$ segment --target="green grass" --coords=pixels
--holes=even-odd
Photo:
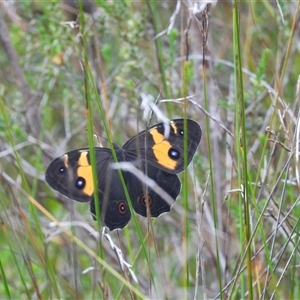
[[[136,299],[144,298],[159,299],[300,299],[300,288],[298,279],[299,233],[299,89],[298,76],[300,72],[298,39],[299,2],[234,2],[219,2],[208,11],[208,28],[182,2],[171,29],[170,23],[176,8],[176,1],[163,2],[150,1],[96,1],[99,12],[92,21],[91,15],[80,13],[80,28],[61,25],[68,19],[59,2],[19,1],[13,5],[22,23],[4,14],[12,50],[0,46],[0,218],[1,222],[0,299]],[[181,174],[182,190],[171,212],[151,221],[133,214],[131,221],[123,230],[109,233],[114,244],[121,249],[124,260],[132,266],[122,269],[117,256],[106,238],[101,239],[101,224],[92,220],[87,203],[77,203],[55,192],[45,183],[44,172],[53,159],[69,150],[94,146],[98,139],[106,147],[121,146],[131,137],[157,121],[155,114],[151,117],[141,105],[144,98],[155,100],[160,112],[171,119],[185,116],[198,122],[202,127],[203,137],[192,164]],[[209,34],[205,48],[206,63],[202,62],[203,32]],[[139,280],[136,284],[131,270]],[[17,56],[16,62],[12,56],[14,50]]]

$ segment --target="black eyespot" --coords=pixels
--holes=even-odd
[[[127,211],[125,202],[123,201],[121,201],[118,205],[118,210],[119,214],[123,215],[126,214]]]
[[[180,152],[177,150],[173,148],[170,148],[168,152],[168,156],[172,159],[177,160],[180,158]]]
[[[167,177],[171,174],[167,172],[164,172],[164,175]]]
[[[59,169],[59,173],[62,174],[66,172],[66,168],[63,166],[62,165]]]
[[[179,133],[182,137],[184,134],[184,130],[182,128],[179,132]]]
[[[142,206],[146,208],[147,208],[147,204],[150,208],[152,205],[153,201],[151,196],[149,195],[147,195],[147,198],[145,194],[143,194],[139,197],[139,201]]]
[[[80,190],[84,189],[84,188],[86,184],[86,182],[84,178],[80,177],[79,176],[75,183],[76,188]]]

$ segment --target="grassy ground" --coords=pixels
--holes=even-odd
[[[97,1],[93,17],[80,11],[79,28],[71,28],[68,16],[59,2],[19,1],[14,4],[1,3],[0,18],[0,179],[0,216],[2,225],[0,231],[0,299],[104,299],[108,298],[195,299],[300,299],[300,290],[298,278],[299,230],[299,87],[299,2],[218,2],[203,11],[191,1],[150,1]],[[112,232],[102,238],[100,225],[91,219],[88,203],[76,203],[52,190],[45,182],[44,172],[54,158],[70,150],[85,147],[93,143],[93,130],[105,146],[109,145],[106,136],[115,144],[122,145],[131,137],[145,128],[151,117],[144,104],[156,102],[161,113],[170,119],[187,116],[202,125],[203,137],[192,164],[180,177],[184,186],[172,210],[148,224],[146,219],[138,216],[124,230]],[[122,251],[121,259],[111,247],[109,239]],[[88,119],[85,111],[87,99],[92,107]],[[130,264],[131,268],[119,262],[122,258]],[[154,113],[152,124],[158,121]]]

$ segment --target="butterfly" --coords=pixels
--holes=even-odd
[[[184,170],[184,158],[186,154],[186,166],[190,163],[200,142],[202,133],[199,124],[190,119],[186,119],[186,128],[184,124],[184,119],[174,119],[167,125],[161,122],[139,133],[126,142],[123,147],[115,147],[115,151],[118,162],[130,162],[140,171],[153,181],[170,196],[172,203],[168,201],[152,186],[140,180],[134,173],[122,170],[122,173],[134,212],[146,217],[149,212],[150,216],[155,218],[164,213],[170,211],[172,204],[176,201],[181,189],[181,182],[176,174]],[[127,225],[131,217],[131,213],[122,182],[118,170],[112,167],[115,162],[110,148],[95,147],[97,178],[97,186],[94,188],[89,148],[77,149],[69,152],[57,158],[51,163],[46,171],[46,182],[54,189],[73,200],[81,202],[90,202],[90,210],[95,220],[96,212],[94,194],[98,193],[100,211],[102,223],[111,230],[121,229]],[[184,141],[186,137],[186,149],[184,149]]]

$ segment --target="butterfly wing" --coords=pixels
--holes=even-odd
[[[121,181],[117,170],[112,170],[110,166],[113,161],[111,150],[106,148],[95,148],[96,164],[97,171],[98,187],[94,188],[92,173],[92,168],[90,160],[89,149],[85,148],[71,151],[56,159],[50,164],[46,172],[46,180],[51,187],[66,196],[74,200],[81,202],[91,202],[91,211],[94,218],[96,214],[94,200],[94,193],[98,192],[100,204],[101,219],[104,220],[104,224],[111,230],[118,228],[122,228],[129,222],[131,215]],[[117,150],[118,160],[122,160],[123,149]]]
[[[173,120],[167,126],[163,123],[160,123],[154,126],[150,127],[147,131],[143,131],[128,141],[122,148],[126,151],[125,153],[126,159],[131,161],[140,158],[145,159],[150,164],[169,173],[174,174],[181,173],[184,169],[184,119],[179,119]],[[192,120],[187,119],[187,164],[190,163],[200,142],[202,133],[199,124]]]
[[[151,165],[147,165],[147,174],[146,183],[144,183],[140,180],[134,174],[130,173],[127,174],[127,181],[128,191],[130,195],[131,201],[135,212],[145,217],[147,216],[147,206],[149,206],[150,212],[151,217],[157,217],[163,213],[170,211],[171,206],[175,201],[180,192],[181,187],[181,183],[177,175],[171,174],[163,170],[158,169]],[[168,196],[168,198],[164,196],[158,188],[162,189]],[[141,169],[146,175],[145,165]]]
[[[88,202],[92,200],[94,193],[94,189],[92,173],[92,167],[90,162],[89,151],[88,147],[71,151],[54,160],[49,166],[46,172],[46,180],[51,187],[66,196],[74,200],[81,202]],[[110,149],[102,148],[95,148],[97,170],[107,165],[108,162],[111,158],[111,153]]]
[[[98,195],[100,203],[101,220],[104,220],[104,224],[111,230],[117,229],[121,229],[126,226],[130,219],[131,215],[122,183],[119,175],[118,170],[112,169],[109,164],[104,172],[102,169],[101,175],[98,171],[98,178],[102,177],[102,181],[99,185]],[[93,198],[90,205],[90,210],[93,217],[96,221],[96,211],[95,202]],[[126,182],[126,173],[123,172],[123,177]],[[109,163],[113,163],[112,159]]]

